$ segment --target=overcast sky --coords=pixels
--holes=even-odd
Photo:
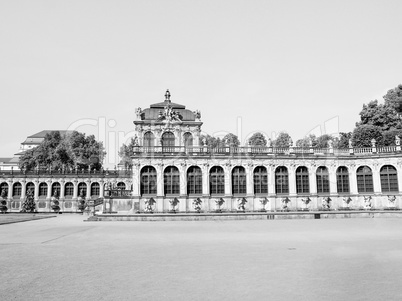
[[[353,130],[363,104],[373,99],[381,99],[386,91],[402,83],[402,38],[402,1],[278,1],[236,0],[190,1],[149,0],[77,1],[36,1],[0,0],[0,157],[11,157],[19,148],[20,143],[28,136],[45,129],[63,130],[71,128],[95,134],[102,139],[106,138],[110,165],[116,149],[132,132],[136,107],[146,108],[152,103],[163,101],[166,89],[170,89],[172,101],[185,105],[189,109],[202,111],[203,131],[211,134],[234,132],[244,141],[253,131],[261,131],[270,136],[275,132],[287,131],[295,141],[312,131],[319,133]]]

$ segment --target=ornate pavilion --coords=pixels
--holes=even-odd
[[[400,197],[402,186],[402,154],[399,137],[395,137],[395,146],[377,147],[374,140],[371,148],[355,148],[351,145],[346,149],[297,148],[292,145],[286,148],[243,146],[239,147],[231,146],[212,148],[200,141],[201,125],[201,112],[188,110],[185,106],[172,102],[170,92],[166,91],[164,102],[156,103],[145,109],[137,108],[134,124],[137,137],[132,157],[133,168],[129,171],[104,171],[93,174],[83,173],[28,173],[4,171],[0,174],[0,189],[10,211],[19,211],[28,189],[33,189],[38,211],[52,211],[53,194],[59,193],[60,210],[66,212],[77,212],[79,199],[99,199],[105,197],[105,189],[110,185],[130,192],[113,198],[113,202],[107,201],[97,207],[99,211],[135,214],[149,211],[156,212],[207,212],[219,210],[224,211],[330,210],[355,209],[391,209],[400,208]]]

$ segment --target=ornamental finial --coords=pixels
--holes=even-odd
[[[170,103],[171,102],[170,99],[171,94],[170,93],[168,89],[167,90],[165,94],[165,102],[169,102]]]

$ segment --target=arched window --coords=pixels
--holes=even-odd
[[[237,166],[233,168],[232,173],[232,194],[246,194],[246,173],[244,167],[240,166]]]
[[[165,195],[178,195],[180,192],[180,174],[178,169],[174,166],[169,166],[165,169],[164,174],[164,191]]]
[[[253,175],[254,189],[254,194],[267,194],[268,192],[268,178],[267,169],[263,166],[259,166],[254,169]]]
[[[186,147],[190,147],[190,149],[193,145],[193,138],[192,134],[187,132],[183,135],[184,141],[184,146]]]
[[[56,196],[59,197],[60,195],[61,187],[60,183],[56,182],[52,184],[51,193],[52,196]]]
[[[47,195],[48,187],[47,183],[43,182],[39,184],[39,197],[46,197]]]
[[[339,166],[341,167],[338,167],[336,172],[337,182],[337,192],[340,193],[348,193],[350,192],[349,183],[349,175],[347,167],[343,166]]]
[[[12,196],[15,197],[20,197],[22,192],[22,184],[18,182],[13,184],[13,191]]]
[[[277,194],[288,194],[289,192],[288,172],[287,168],[283,166],[279,166],[281,167],[277,167],[275,173],[275,190]]]
[[[125,190],[126,188],[126,186],[124,182],[119,182],[118,184],[117,182],[117,187],[118,189]]]
[[[0,184],[0,196],[3,192],[3,189],[5,194],[7,197],[8,195],[8,184],[5,182],[4,182]]]
[[[78,184],[78,196],[81,197],[85,198],[87,193],[87,187],[86,183],[82,182]]]
[[[91,196],[99,196],[100,194],[100,184],[96,182],[95,182],[91,184]]]
[[[173,151],[173,147],[175,146],[175,137],[173,133],[169,132],[165,132],[162,136],[162,143],[163,151],[165,151],[169,152]]]
[[[34,183],[30,182],[29,181],[26,185],[26,192],[31,191],[34,196],[35,194],[35,187]]]
[[[373,177],[371,169],[367,166],[362,166],[358,168],[356,173],[357,181],[358,192],[361,193],[373,192]]]
[[[391,165],[386,165],[381,168],[380,172],[381,186],[382,192],[397,192],[399,191],[398,184],[398,180],[397,171],[395,167]]]
[[[143,195],[151,195],[155,196],[157,193],[157,173],[154,167],[150,166],[146,166],[141,169],[141,173],[140,194]]]
[[[146,132],[144,135],[144,147],[153,147],[155,144],[155,138],[153,133],[151,132]]]
[[[301,166],[296,169],[296,190],[298,194],[304,194],[309,193],[309,173],[307,167]]]
[[[219,166],[215,166],[210,169],[209,175],[210,187],[210,194],[213,195],[221,195],[225,193],[225,176],[223,168]]]
[[[323,166],[319,166],[316,173],[317,189],[317,193],[328,193],[330,192],[329,181],[329,173],[327,168]]]
[[[73,196],[74,190],[74,186],[72,182],[67,182],[65,185],[65,190],[64,195],[67,196]]]
[[[196,166],[192,166],[188,169],[187,174],[187,193],[188,195],[195,194],[202,194],[202,172],[200,167]]]

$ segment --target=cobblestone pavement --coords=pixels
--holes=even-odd
[[[84,217],[79,215],[60,215],[54,218],[0,226],[0,300],[7,300],[295,300],[402,300],[402,293],[399,287],[402,276],[402,219],[374,219],[286,220],[207,221],[197,222],[83,222]]]

